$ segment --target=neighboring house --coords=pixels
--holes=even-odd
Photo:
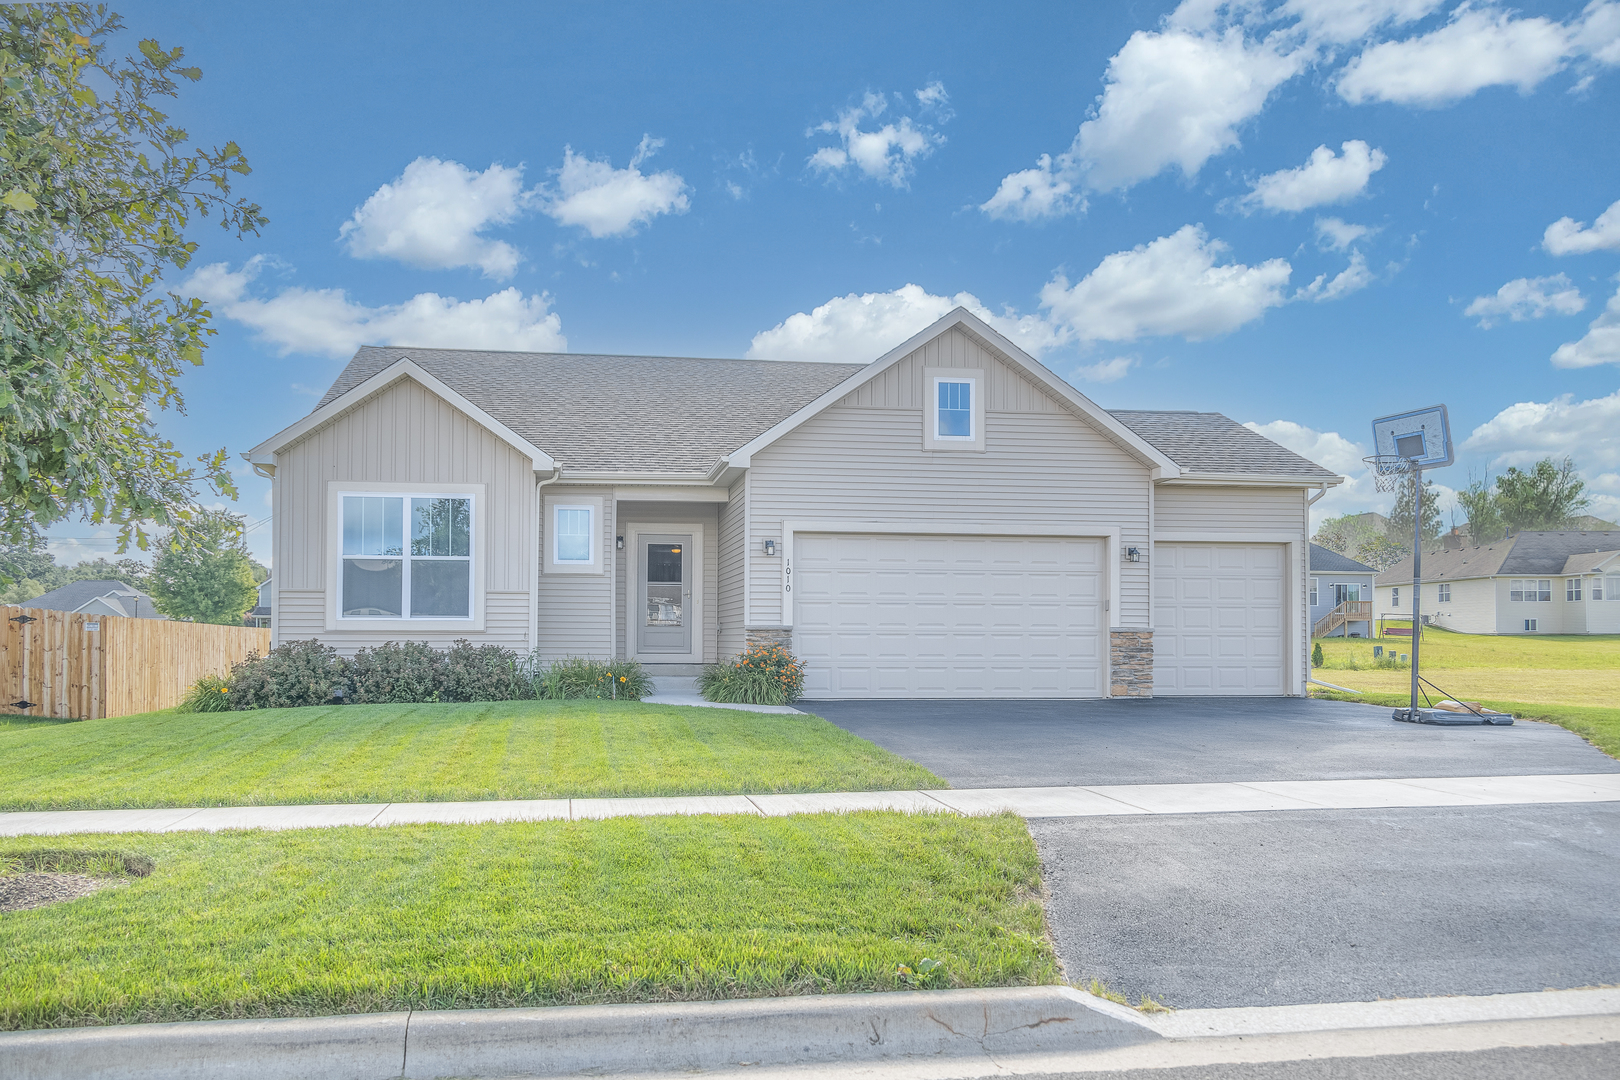
[[[805,661],[808,697],[1091,697],[1151,694],[1303,694],[1309,668],[1305,585],[1308,503],[1342,478],[1213,412],[1106,412],[970,313],[959,308],[873,363],[839,364],[362,347],[312,413],[245,455],[273,484],[274,640],[319,639],[346,653],[392,639],[489,642],[546,656],[635,657],[656,674],[692,673],[755,642],[785,642]]]
[[[273,592],[272,579],[268,578],[263,582],[259,584],[256,605],[246,613],[244,620],[245,625],[253,627],[267,628],[272,626],[272,600]]]
[[[1372,637],[1373,588],[1377,570],[1328,548],[1312,543],[1310,549],[1308,592],[1309,616],[1314,636]]]
[[[116,616],[149,619],[163,619],[168,618],[158,612],[150,596],[120,581],[114,580],[88,580],[70,583],[26,602],[27,607],[84,614],[94,616]]]
[[[1482,634],[1553,633],[1557,634],[1620,633],[1620,536],[1612,531],[1571,531],[1522,532],[1485,546],[1460,545],[1452,538],[1423,553],[1420,613],[1433,625],[1460,632]],[[1413,560],[1409,557],[1377,576],[1377,615],[1411,618]]]

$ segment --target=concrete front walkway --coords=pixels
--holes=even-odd
[[[783,815],[874,810],[982,814],[1010,811],[1026,818],[1074,818],[1312,810],[1337,810],[1620,802],[1620,773],[1126,785],[625,798],[13,812],[0,814],[0,835],[45,835],[97,832],[157,832],[236,829],[292,829],[343,826],[602,819],[614,817],[713,814]]]

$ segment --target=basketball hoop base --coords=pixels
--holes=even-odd
[[[1396,721],[1444,726],[1486,725],[1501,726],[1510,726],[1515,722],[1511,715],[1492,711],[1472,712],[1454,712],[1446,710],[1420,708],[1415,710],[1405,709],[1395,709],[1391,717]]]

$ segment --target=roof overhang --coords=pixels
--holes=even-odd
[[[1176,463],[1083,395],[998,332],[960,306],[724,458],[728,470],[749,468],[752,455],[767,447],[931,341],[952,330],[960,328],[981,340],[1003,359],[1057,396],[1112,440],[1152,470],[1154,480],[1181,475]]]
[[[1308,487],[1335,487],[1345,483],[1345,477],[1312,475],[1296,476],[1244,473],[1196,473],[1182,472],[1179,476],[1164,478],[1161,482],[1173,484],[1235,486]]]
[[[276,455],[318,428],[403,379],[415,381],[462,412],[530,460],[536,472],[555,472],[559,467],[552,457],[520,436],[407,357],[403,357],[308,415],[298,422],[270,437],[241,456],[256,468],[265,467],[274,468]]]

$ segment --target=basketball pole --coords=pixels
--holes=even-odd
[[[1414,462],[1412,473],[1414,480],[1414,558],[1412,604],[1412,640],[1409,718],[1415,720],[1417,716],[1419,689],[1419,655],[1421,635],[1421,533],[1423,521],[1422,506],[1423,494],[1422,467]]]

